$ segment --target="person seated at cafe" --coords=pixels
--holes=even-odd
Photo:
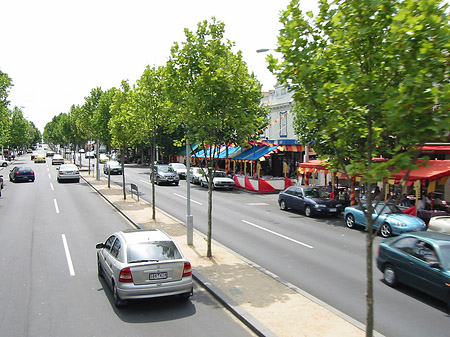
[[[406,193],[404,193],[400,199],[399,201],[399,205],[405,207],[409,207],[410,205],[410,199],[408,198]]]
[[[430,199],[423,193],[422,196],[422,198],[418,201],[417,206],[417,212],[422,211],[427,209],[431,203]]]

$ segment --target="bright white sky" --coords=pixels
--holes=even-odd
[[[236,50],[241,50],[250,71],[254,73],[263,85],[263,90],[273,89],[277,79],[267,70],[266,55],[255,53],[259,48],[275,48],[280,27],[279,12],[287,8],[288,0],[104,0],[0,0],[0,27],[1,37],[0,70],[8,74],[13,81],[9,97],[11,103],[10,108],[17,106],[21,108],[26,118],[31,121],[43,132],[45,126],[56,114],[68,112],[72,104],[83,104],[85,96],[89,96],[91,89],[99,86],[104,90],[119,86],[121,81],[128,79],[132,85],[141,76],[147,65],[164,65],[170,54],[170,49],[174,42],[185,42],[184,27],[194,32],[199,21],[210,20],[212,16],[226,24],[225,37],[236,43]],[[316,0],[303,0],[305,12],[316,7]]]

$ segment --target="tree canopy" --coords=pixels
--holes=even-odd
[[[438,139],[447,134],[450,127],[449,111],[450,29],[446,12],[448,6],[437,0],[381,0],[377,1],[355,0],[319,1],[319,14],[315,17],[311,12],[302,13],[299,0],[293,0],[282,13],[280,20],[284,26],[279,35],[277,51],[282,52],[284,59],[280,62],[269,55],[270,69],[294,92],[296,117],[296,130],[302,142],[313,145],[316,152],[329,160],[330,166],[344,170],[348,176],[361,176],[365,188],[367,231],[367,321],[366,334],[371,336],[373,329],[372,246],[373,242],[371,184],[390,177],[391,169],[414,168],[418,154],[418,147],[430,139]],[[387,160],[377,164],[372,159],[381,155]]]

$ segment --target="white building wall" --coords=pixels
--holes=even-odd
[[[290,111],[293,105],[293,93],[288,91],[286,87],[277,84],[274,90],[264,94],[263,103],[270,107],[270,123],[268,128],[263,133],[262,137],[268,140],[272,140],[279,145],[284,144],[297,144],[297,138],[294,131],[293,124],[294,117]],[[287,115],[284,118],[280,118],[285,114]]]

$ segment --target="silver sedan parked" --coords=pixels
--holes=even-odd
[[[114,303],[117,307],[124,305],[128,299],[139,299],[159,297],[173,295],[179,295],[187,300],[193,293],[193,282],[190,262],[186,260],[174,242],[165,232],[154,229],[145,230],[129,229],[112,234],[105,242],[96,245],[97,253],[98,275],[104,278],[113,291]]]
[[[80,178],[80,175],[78,167],[74,164],[62,164],[58,169],[57,182],[74,180],[78,182],[79,182]]]

